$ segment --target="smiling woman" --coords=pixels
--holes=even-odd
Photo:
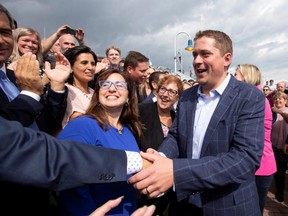
[[[157,149],[165,138],[167,137],[169,129],[170,128],[175,117],[176,113],[173,107],[177,102],[181,93],[182,93],[183,89],[182,81],[178,77],[174,75],[166,75],[158,82],[157,97],[157,101],[154,103],[143,103],[139,104],[139,109],[140,113],[139,117],[141,121],[145,126],[144,135],[139,143],[140,150],[145,152],[149,148]],[[138,207],[141,207],[145,205],[149,205],[153,204],[157,206],[155,211],[156,215],[160,215],[164,216],[168,215],[169,208],[169,204],[171,200],[173,195],[173,191],[171,190],[163,196],[155,199],[150,199],[145,195],[141,195],[138,201]]]
[[[63,129],[67,123],[74,118],[81,115],[85,113],[89,105],[94,91],[92,88],[88,87],[88,83],[93,79],[97,61],[97,56],[89,47],[85,46],[77,46],[67,50],[64,54],[69,61],[71,65],[72,71],[69,78],[68,78],[66,86],[68,89],[67,106],[66,110],[65,115],[62,122]]]
[[[117,68],[100,73],[94,91],[93,97],[85,115],[71,120],[59,135],[58,138],[63,139],[69,139],[86,143],[91,145],[124,150],[134,151],[139,152],[137,142],[142,134],[142,125],[138,119],[137,99],[133,82],[126,73],[121,73]],[[110,211],[108,215],[120,215],[129,216],[136,208],[136,194],[132,184],[123,181],[123,182],[104,184],[93,184],[73,189],[60,192],[60,197],[63,202],[64,216],[68,212],[72,215],[88,215],[97,207],[101,205],[110,199],[124,195],[124,199],[118,207]],[[113,174],[106,176],[104,178],[113,178]]]
[[[40,64],[40,68],[43,68],[43,59],[41,42],[41,38],[39,33],[35,30],[31,28],[22,27],[14,30],[13,33],[14,45],[13,52],[9,58],[9,62],[11,63],[8,67],[9,69],[14,70],[15,70],[17,64],[17,60],[23,55],[29,52],[30,52],[36,55],[38,60]]]

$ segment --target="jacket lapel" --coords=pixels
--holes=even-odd
[[[203,142],[200,158],[201,157],[206,154],[205,153],[206,149],[209,144],[212,137],[214,133],[219,133],[218,129],[217,131],[217,126],[221,120],[222,120],[225,113],[229,111],[229,107],[233,104],[235,99],[237,95],[237,91],[236,90],[239,86],[237,83],[236,79],[232,76],[228,84],[221,97],[208,126]]]

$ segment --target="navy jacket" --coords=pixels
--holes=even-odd
[[[178,103],[178,111],[168,136],[161,145],[158,150],[170,158],[180,158],[173,160],[174,178],[175,189],[177,196],[179,202],[187,202],[199,194],[201,196],[204,215],[220,215],[224,216],[241,215],[261,215],[259,207],[258,197],[254,179],[255,172],[259,166],[263,149],[264,137],[264,114],[265,102],[263,93],[256,88],[243,82],[238,81],[232,76],[228,85],[222,95],[209,124],[203,140],[203,145],[199,159],[192,159],[193,129],[197,99],[197,93],[198,85],[187,90],[182,93]]]

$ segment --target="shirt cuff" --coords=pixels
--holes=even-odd
[[[141,171],[143,165],[142,163],[142,159],[139,153],[138,152],[126,151],[124,152],[126,152],[127,160],[127,174],[130,175],[128,174],[133,174],[137,172]]]
[[[40,100],[40,96],[37,94],[29,91],[23,90],[19,93],[21,94],[29,96],[33,98],[37,101],[39,102]]]

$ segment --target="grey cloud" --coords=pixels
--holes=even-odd
[[[174,40],[177,33],[185,30],[193,37],[196,31],[206,29],[216,29],[224,31],[231,36],[234,46],[234,55],[231,70],[239,63],[251,63],[257,65],[264,74],[265,79],[286,80],[288,64],[287,57],[288,44],[287,21],[288,15],[286,11],[288,3],[281,0],[267,1],[259,0],[251,1],[247,0],[239,1],[223,0],[219,1],[215,0],[180,0],[176,1],[168,0],[148,0],[144,1],[138,0],[127,0],[123,1],[117,0],[51,0],[47,1],[41,0],[4,0],[0,1],[8,8],[21,26],[28,26],[38,30],[43,37],[51,34],[59,27],[64,24],[68,24],[75,28],[84,28],[86,43],[99,55],[104,55],[105,49],[112,44],[122,48],[123,58],[129,50],[137,50],[150,57],[155,66],[166,66],[174,70]],[[177,40],[177,50],[181,51],[185,70],[188,75],[191,68],[192,57],[191,53],[184,51],[188,38],[184,35],[178,35]]]

